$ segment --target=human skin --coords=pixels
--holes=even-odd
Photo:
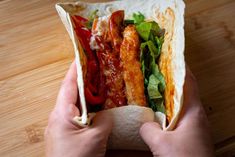
[[[111,131],[112,125],[112,120],[107,112],[98,113],[94,119],[92,125],[83,129],[72,122],[73,117],[81,114],[75,105],[77,101],[77,96],[78,92],[76,79],[77,76],[75,63],[72,64],[63,82],[57,98],[57,102],[49,118],[48,125],[45,131],[46,151],[46,156],[49,157],[101,157],[105,155],[108,137]],[[139,131],[142,138],[149,147],[152,153],[156,157],[195,157],[213,157],[213,147],[210,136],[207,118],[199,98],[196,81],[191,72],[187,69],[186,78],[184,88],[184,103],[179,122],[174,131],[163,131],[158,123],[150,122],[143,124]],[[116,156],[115,154],[109,153],[108,155]],[[127,156],[130,156],[131,151]]]
[[[57,101],[55,107],[50,115],[47,127],[45,131],[46,153],[47,157],[94,157],[101,157],[105,155],[108,137],[110,133],[112,126],[112,121],[108,113],[98,113],[93,120],[92,125],[88,127],[82,128],[76,125],[72,120],[74,116],[79,116],[80,114],[79,110],[75,105],[77,101],[77,97],[78,93],[77,84],[76,80],[77,80],[76,66],[74,62],[73,62],[61,86],[61,88],[57,98]]]
[[[163,131],[158,123],[150,122],[143,124],[139,131],[141,136],[144,141],[149,147],[154,157],[173,157],[171,156],[178,157],[210,157],[214,156],[213,146],[211,140],[209,128],[208,120],[200,100],[199,95],[197,84],[195,78],[189,69],[187,67],[186,77],[184,87],[184,99],[183,110],[181,114],[180,120],[176,127],[173,131]]]

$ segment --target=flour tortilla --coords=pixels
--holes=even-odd
[[[90,121],[94,116],[94,114],[87,113],[84,91],[84,78],[85,80],[87,62],[86,57],[73,29],[73,24],[70,15],[79,15],[87,19],[91,12],[97,9],[99,10],[98,15],[101,16],[107,15],[117,10],[125,10],[125,19],[131,19],[133,12],[140,12],[144,14],[147,19],[156,21],[160,26],[166,30],[165,38],[159,62],[160,69],[164,76],[167,86],[164,94],[165,96],[165,104],[167,112],[165,115],[160,112],[153,112],[151,108],[136,106],[135,104],[111,109],[102,112],[110,112],[114,123],[112,131],[109,140],[109,149],[125,149],[146,150],[148,149],[140,137],[138,132],[141,125],[145,122],[153,121],[157,122],[162,126],[163,130],[173,130],[176,124],[183,104],[183,89],[185,74],[184,47],[185,46],[184,29],[184,11],[185,5],[183,0],[135,0],[133,4],[133,0],[123,0],[121,1],[117,1],[97,3],[91,3],[80,1],[76,1],[56,4],[56,9],[69,34],[74,46],[78,77],[77,78],[80,100],[82,109],[82,113],[81,117],[75,117],[74,120],[80,125],[84,126],[89,125]],[[169,120],[169,124],[166,123],[167,119]]]

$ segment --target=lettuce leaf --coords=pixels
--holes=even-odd
[[[156,43],[158,46],[158,52],[161,52],[162,47],[164,40],[164,36],[158,37],[157,35],[155,38]]]
[[[164,36],[165,30],[160,28],[158,24],[156,22],[152,21],[150,22],[144,21],[144,16],[140,13],[136,14],[133,14],[134,24],[136,25],[136,29],[140,37],[142,42],[140,48],[140,57],[141,69],[143,73],[144,79],[145,94],[148,101],[149,106],[154,112],[159,111],[165,113],[164,99],[163,96],[166,85],[165,80],[163,75],[160,71],[158,65],[159,58],[164,40]],[[133,23],[133,21],[127,21],[127,23]]]
[[[135,24],[135,21],[133,20],[126,19],[128,20],[124,20],[124,25],[126,26],[130,24]]]
[[[144,22],[145,18],[145,17],[142,13],[138,12],[139,13],[134,13],[133,16],[134,24],[138,25],[139,24],[143,22]]]
[[[92,12],[91,13],[88,18],[88,20],[86,24],[86,27],[89,29],[91,29],[93,24],[94,19],[98,17],[97,13],[98,13],[99,10],[97,10],[99,9],[95,10]]]
[[[161,30],[159,26],[156,22],[152,21],[153,22],[143,22],[136,26],[137,31],[141,38],[145,41],[151,40],[154,41],[154,39],[153,38],[158,35]]]
[[[151,40],[148,41],[141,44],[141,49],[140,58],[142,73],[143,71],[145,90],[146,88],[145,94],[147,95],[149,106],[150,107],[154,110],[152,111],[160,111],[164,113],[164,106],[163,94],[166,86],[164,78],[157,65],[156,60],[157,60],[160,53],[154,44]]]
[[[155,64],[155,61],[158,57],[160,54],[160,53],[154,44],[150,39],[149,41],[142,43],[141,46],[140,60],[142,67],[142,71],[145,77],[147,78],[151,75],[149,74],[155,73],[157,76],[157,72],[158,74],[159,72],[156,62]]]
[[[152,108],[152,109],[154,112],[158,111],[164,113],[165,113],[165,108],[163,99],[156,99],[154,100],[149,100],[149,107]]]
[[[164,77],[162,73],[160,72],[156,74],[155,73],[155,77],[160,81],[159,86],[159,90],[162,94],[163,93],[166,87],[166,85]]]
[[[148,22],[144,22],[136,26],[137,31],[140,36],[144,41],[148,41],[150,34],[152,25],[150,25],[152,24]]]
[[[147,89],[148,93],[149,99],[157,99],[162,98],[162,96],[160,92],[159,91],[158,87],[160,83],[160,82],[156,77],[156,76],[152,74],[149,78],[149,81]]]

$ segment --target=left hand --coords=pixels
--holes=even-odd
[[[49,157],[96,157],[101,157],[105,155],[108,137],[111,131],[112,125],[110,117],[108,113],[98,113],[93,120],[92,125],[85,128],[82,128],[74,124],[72,120],[74,116],[79,116],[80,114],[79,110],[75,105],[77,101],[78,90],[77,87],[77,79],[76,66],[75,62],[73,62],[63,82],[59,93],[57,98],[57,102],[54,109],[51,114],[49,118],[48,125],[45,131],[46,151],[46,156]]]

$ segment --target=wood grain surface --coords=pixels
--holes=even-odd
[[[56,12],[54,6],[57,0],[1,0],[0,3],[0,156],[5,157],[10,156],[38,157],[45,156],[43,135],[49,113],[50,113],[55,103],[56,96],[62,80],[69,66],[73,59],[73,49],[72,44]],[[198,80],[201,98],[207,113],[211,126],[212,134],[217,156],[232,157],[235,153],[235,62],[235,0],[186,0],[185,32],[186,40],[186,49],[185,54],[187,63],[191,68]],[[130,156],[128,151],[125,156]],[[115,152],[116,156],[120,152]],[[143,153],[138,153],[140,157]]]

